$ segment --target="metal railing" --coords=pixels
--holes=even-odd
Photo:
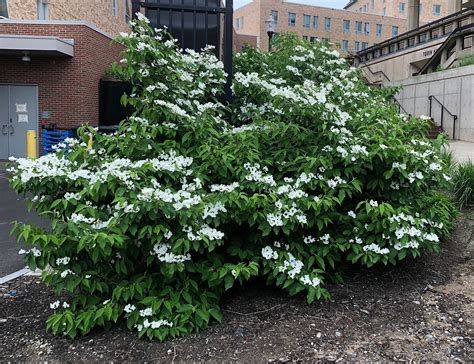
[[[460,37],[461,39],[461,51],[464,46],[464,38],[468,36],[472,36],[474,33],[474,23],[471,23],[458,28],[453,32],[437,50],[434,54],[428,61],[421,69],[417,74],[419,75],[427,73],[430,68],[434,68],[435,65],[440,64],[441,65],[442,54],[444,51],[449,52],[453,45],[454,42],[454,46]]]
[[[429,115],[433,120],[433,100],[437,102],[440,106],[441,107],[440,120],[440,126],[443,131],[444,131],[444,111],[446,111],[453,119],[453,130],[452,139],[454,140],[456,139],[455,134],[456,136],[456,125],[458,117],[458,116],[452,113],[444,106],[442,102],[433,95],[429,96]]]
[[[474,15],[474,6],[449,15],[436,21],[432,22],[410,31],[406,32],[358,52],[357,59],[368,61],[411,48],[419,45],[448,35],[456,29],[472,22],[472,18]]]
[[[138,12],[143,12],[150,21],[153,27],[161,28],[165,26],[183,49],[187,48],[199,51],[207,45],[215,46],[216,56],[224,62],[224,69],[228,76],[225,87],[226,99],[230,102],[232,95],[231,88],[232,74],[233,30],[233,0],[226,0],[224,6],[222,0],[132,0],[132,10],[134,18]]]

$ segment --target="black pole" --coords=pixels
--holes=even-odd
[[[224,26],[224,32],[225,32],[223,45],[224,49],[224,70],[227,74],[227,81],[225,87],[225,91],[226,101],[230,103],[232,100],[232,90],[231,90],[233,75],[232,71],[233,41],[233,0],[226,0],[226,4]]]
[[[272,50],[272,42],[273,34],[275,33],[268,31],[270,32],[267,32],[269,40],[269,42],[268,51],[271,52]]]
[[[140,1],[138,0],[133,0],[132,3],[132,18],[136,18],[136,13],[139,13],[140,11]]]

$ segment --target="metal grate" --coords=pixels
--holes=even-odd
[[[208,45],[214,46],[216,56],[223,61],[225,70],[228,75],[226,87],[226,100],[231,100],[232,61],[233,41],[233,0],[226,0],[224,6],[224,1],[220,0],[133,0],[132,4],[133,16],[140,11],[149,19],[152,26],[158,28],[167,27],[169,31],[183,49],[189,48],[198,51]]]

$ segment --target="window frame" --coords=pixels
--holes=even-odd
[[[49,20],[49,8],[48,3],[44,2],[44,0],[37,0],[37,20],[41,20],[45,21]]]
[[[362,34],[363,26],[363,22],[361,21],[356,21],[355,24],[355,34]],[[360,24],[360,29],[358,29],[358,27]]]
[[[343,33],[350,33],[350,20],[344,19],[343,20]],[[347,24],[347,28],[346,26]]]
[[[399,27],[397,26],[393,26],[392,24],[392,38],[393,38],[399,35]]]
[[[118,17],[119,10],[118,7],[118,0],[112,0],[112,16],[117,17]]]
[[[319,29],[319,16],[313,16],[313,21],[312,25],[313,29]]]
[[[383,28],[383,24],[379,23],[377,23],[376,26],[376,37],[380,37],[382,36]]]
[[[291,27],[296,27],[296,23],[297,17],[296,13],[290,12],[288,12],[288,26]],[[291,16],[293,16],[293,23],[291,23],[290,18],[291,20]]]
[[[330,17],[324,17],[324,30],[326,31],[330,31],[331,29],[332,22]]]
[[[433,16],[441,16],[441,5],[439,4],[433,4]],[[435,9],[439,9],[438,13],[437,11],[436,13]]]
[[[311,15],[303,14],[303,28],[307,28],[307,29],[311,28]],[[307,24],[306,21],[306,20],[308,20]]]
[[[271,10],[271,15],[274,20],[276,24],[278,24],[279,12],[276,10]]]

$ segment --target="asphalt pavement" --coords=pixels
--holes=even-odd
[[[19,221],[25,223],[32,223],[47,227],[47,221],[33,212],[28,212],[26,202],[22,196],[16,194],[10,187],[8,182],[5,162],[0,161],[0,278],[17,271],[25,267],[22,257],[18,255],[18,251],[23,247],[17,240],[15,236],[10,236],[13,221]]]

